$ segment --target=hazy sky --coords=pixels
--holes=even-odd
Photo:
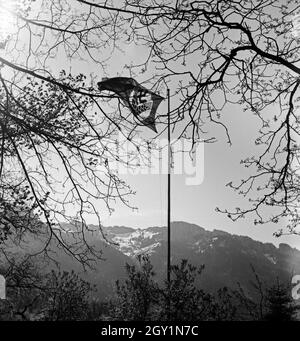
[[[244,112],[237,106],[230,106],[225,110],[224,114],[228,123],[233,144],[231,146],[227,143],[222,130],[216,131],[218,141],[212,144],[204,144],[204,179],[200,185],[192,186],[186,184],[186,180],[189,176],[185,174],[181,175],[172,175],[171,182],[172,208],[171,213],[172,221],[181,220],[198,224],[206,229],[220,229],[236,234],[247,235],[254,239],[265,241],[271,241],[275,243],[286,242],[300,248],[300,237],[293,236],[276,238],[271,235],[281,226],[278,224],[254,225],[252,216],[234,223],[225,215],[215,211],[216,207],[232,209],[238,206],[248,207],[249,203],[231,189],[225,186],[230,181],[238,182],[246,173],[244,167],[240,164],[240,160],[255,153],[253,142],[256,134],[257,123],[255,118],[250,113]],[[142,228],[155,225],[165,226],[167,222],[167,177],[164,173],[156,175],[128,175],[122,177],[138,192],[132,199],[132,203],[138,207],[137,213],[123,206],[118,206],[113,214],[103,220],[104,225],[127,225],[133,227]]]

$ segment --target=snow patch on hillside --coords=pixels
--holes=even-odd
[[[114,242],[118,244],[118,248],[121,252],[130,257],[134,257],[139,254],[147,253],[148,254],[152,254],[154,249],[160,245],[160,243],[156,242],[152,244],[145,247],[142,247],[143,242],[147,239],[150,240],[154,238],[154,236],[159,235],[159,232],[152,232],[138,229],[131,233],[119,235],[115,235],[112,239]]]
[[[275,257],[269,254],[265,254],[265,256],[271,263],[276,264],[277,264],[277,261]]]
[[[136,256],[140,254],[145,254],[150,255],[154,253],[156,248],[160,246],[162,244],[158,242],[153,244],[152,244],[139,250],[136,250],[134,253],[135,257]]]

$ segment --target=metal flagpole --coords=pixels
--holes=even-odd
[[[167,211],[167,264],[167,281],[170,282],[171,266],[171,157],[172,149],[171,151],[170,126],[170,91],[168,87],[167,91],[168,105],[168,121],[167,119],[168,127],[167,131],[168,135],[168,190],[167,188],[168,193],[167,198],[168,198]]]

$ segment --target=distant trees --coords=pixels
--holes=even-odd
[[[171,282],[158,281],[148,256],[139,256],[136,265],[126,265],[127,277],[124,281],[116,281],[115,293],[110,300],[104,300],[98,295],[95,287],[73,272],[59,271],[46,271],[36,262],[26,259],[12,262],[9,267],[0,269],[5,274],[7,281],[7,300],[0,300],[0,320],[23,320],[56,321],[104,320],[135,321],[234,321],[238,320],[253,321],[288,321],[297,320],[299,308],[292,299],[290,287],[282,283],[278,280],[274,285],[266,286],[261,282],[255,284],[258,291],[257,297],[250,297],[242,289],[238,290],[224,287],[215,292],[208,292],[202,289],[196,281],[201,277],[204,267],[194,267],[183,259],[179,265],[172,265]]]

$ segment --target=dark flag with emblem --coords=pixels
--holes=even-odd
[[[141,85],[132,78],[122,77],[116,77],[103,80],[97,84],[100,91],[106,90],[111,91],[117,94],[122,100],[127,107],[131,110],[133,114],[141,125],[145,125],[154,131],[157,132],[155,124],[155,117],[156,111],[160,103],[164,98],[157,94],[147,89]]]

